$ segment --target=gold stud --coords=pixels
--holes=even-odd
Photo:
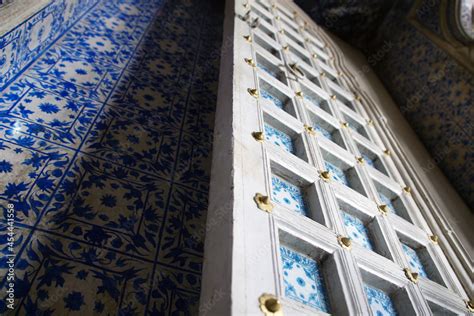
[[[304,127],[305,131],[309,134],[311,135],[315,135],[315,131],[313,127],[305,124]]]
[[[403,189],[403,190],[406,194],[410,194],[412,191],[410,187],[409,186],[405,186]]]
[[[253,42],[252,41],[252,37],[250,35],[246,35],[242,37],[249,43]]]
[[[294,93],[296,94],[295,95],[298,97],[303,98],[304,94],[302,91],[298,91]]]
[[[310,40],[309,38],[305,38],[305,42],[307,43],[311,41]]]
[[[325,77],[326,75],[326,73],[325,72],[321,72],[320,75],[321,77]]]
[[[389,149],[385,149],[384,152],[385,155],[390,156],[391,155],[391,151]]]
[[[352,242],[350,238],[349,237],[339,236],[337,237],[338,241],[341,246],[342,247],[348,250],[350,250],[352,247]]]
[[[342,76],[343,73],[339,71],[337,72],[337,76]]]
[[[364,158],[362,157],[356,157],[357,162],[360,164],[364,164],[365,162]]]
[[[289,47],[290,46],[286,45],[282,47],[283,50],[288,51],[289,49]]]
[[[276,16],[275,18],[276,20],[280,20],[280,16]]]
[[[348,128],[349,127],[349,123],[345,122],[341,122],[341,126],[344,128]]]
[[[252,132],[252,135],[256,141],[261,142],[263,142],[265,138],[264,135],[264,133],[260,131],[256,132]]]
[[[470,313],[474,313],[474,301],[472,300],[465,300],[466,306],[466,307]]]
[[[244,3],[243,6],[244,8],[248,8],[249,6],[249,4],[248,3]]]
[[[320,171],[320,178],[324,180],[325,182],[329,182],[331,180],[331,176],[329,171]]]
[[[381,214],[386,216],[388,214],[389,210],[388,206],[384,204],[380,205],[379,204],[378,208]]]
[[[283,29],[282,28],[279,32],[280,34],[284,34],[285,33]]]
[[[315,60],[316,59],[318,58],[318,55],[315,53],[313,53],[312,56]]]
[[[430,239],[432,243],[437,244],[439,243],[439,237],[436,235],[430,235],[429,238]]]
[[[374,125],[374,123],[372,119],[368,119],[367,121],[367,125],[372,126]]]
[[[281,303],[275,295],[264,293],[259,298],[259,305],[260,309],[263,313],[266,316],[281,316],[283,315]]]
[[[331,99],[334,100],[338,99],[337,98],[337,96],[335,95],[331,95]]]
[[[249,65],[253,67],[256,67],[256,65],[253,59],[251,58],[244,58],[244,61]]]
[[[355,100],[360,102],[361,100],[361,96],[359,95],[355,95]]]
[[[408,268],[404,268],[405,275],[409,280],[415,284],[417,283],[419,278],[419,274],[415,272],[413,272]]]
[[[255,201],[259,209],[260,209],[266,212],[271,213],[272,209],[273,209],[273,205],[270,200],[270,198],[259,193],[256,193],[254,197],[254,201]]]
[[[258,98],[259,97],[259,93],[257,89],[248,88],[247,90],[250,95],[255,98]]]

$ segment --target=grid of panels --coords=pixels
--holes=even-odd
[[[252,55],[244,60],[254,72],[255,85],[248,90],[258,101],[261,117],[258,131],[263,132],[263,144],[269,196],[276,207],[272,214],[277,232],[276,240],[280,278],[280,293],[296,310],[309,311],[315,308],[324,313],[348,312],[356,307],[388,315],[399,313],[459,313],[465,294],[442,252],[435,242],[410,193],[410,189],[403,185],[399,172],[391,161],[390,153],[376,133],[362,106],[359,98],[348,90],[335,67],[327,46],[318,35],[319,30],[309,25],[291,9],[291,4],[256,0],[242,4],[248,11],[243,19],[249,24],[249,35],[246,39],[252,49]],[[312,275],[305,266],[319,272],[309,279],[295,277],[292,285],[287,274],[292,275],[303,268],[305,276]],[[341,238],[350,237],[352,251],[348,252]],[[329,284],[329,293],[317,289]],[[323,282],[312,289],[305,286]],[[346,297],[346,302],[339,304],[340,297]],[[356,293],[348,300],[347,293]],[[438,297],[444,297],[445,301],[441,304]]]

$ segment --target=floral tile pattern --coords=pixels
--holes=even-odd
[[[307,216],[307,210],[304,199],[304,194],[301,188],[277,176],[273,175],[272,178],[272,200],[298,213]]]
[[[382,204],[384,204],[388,206],[390,211],[396,214],[396,209],[393,204],[392,199],[391,199],[385,195],[383,193],[379,192],[379,196],[381,200]]]
[[[284,246],[280,246],[280,250],[283,273],[283,278],[285,290],[285,296],[289,298],[324,312],[329,313],[329,302],[320,267],[318,262],[302,254]]]
[[[319,124],[314,124],[313,127],[318,131],[325,137],[330,140],[333,141],[333,137],[331,132],[324,128]]]
[[[271,143],[277,146],[282,148],[287,151],[291,153],[294,153],[294,146],[293,141],[290,136],[279,130],[267,124],[265,124],[265,139]]]
[[[373,315],[380,316],[394,316],[398,314],[395,309],[392,301],[388,294],[381,290],[377,288],[369,286],[370,285],[365,284],[364,287],[365,292]]]
[[[267,91],[263,89],[261,89],[261,96],[265,99],[266,99],[270,101],[275,105],[281,109],[285,108],[283,103],[280,99],[271,94]]]
[[[194,315],[198,313],[215,106],[220,58],[208,59],[208,52],[220,51],[223,13],[206,1],[135,0],[73,1],[54,1],[36,16],[0,39],[0,189],[1,211],[5,212],[6,201],[15,207],[15,311],[5,305],[7,257],[12,251],[2,243],[0,250],[0,314],[39,315]],[[8,232],[5,220],[0,218],[0,240],[7,240]],[[31,63],[27,70],[21,73],[24,64]]]
[[[349,182],[345,174],[345,172],[338,167],[331,163],[327,161],[325,161],[325,165],[328,172],[329,171],[331,175],[332,179],[343,184],[350,187]]]
[[[411,268],[413,272],[418,272],[421,277],[428,278],[428,276],[422,263],[417,253],[414,249],[403,243],[402,244],[402,248],[409,261],[410,268]]]
[[[357,243],[370,250],[373,250],[373,246],[369,236],[369,232],[367,228],[361,220],[356,217],[345,212],[341,211],[345,227],[349,237]]]

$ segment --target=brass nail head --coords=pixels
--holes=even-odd
[[[325,72],[321,72],[320,75],[321,77],[325,77],[326,75],[326,73]]]
[[[409,194],[413,191],[412,190],[409,186],[405,186],[403,189],[404,192],[408,194]]]
[[[474,301],[472,300],[467,300],[465,301],[466,305],[467,308],[470,313],[474,313]]]
[[[256,65],[253,59],[251,58],[244,58],[244,61],[249,65],[253,67],[256,67]]]
[[[283,29],[279,31],[280,34],[284,34],[285,33]]]
[[[320,176],[325,182],[329,182],[331,180],[331,176],[329,171],[322,171],[320,172]]]
[[[315,60],[316,59],[318,58],[318,55],[315,53],[313,53],[312,56]]]
[[[290,48],[288,47],[290,46],[286,45],[281,48],[284,48],[282,49],[286,51]]]
[[[253,42],[252,41],[252,37],[250,35],[246,35],[242,37],[249,43]]]
[[[295,96],[302,98],[303,98],[304,94],[302,91],[298,91],[294,93],[297,95]]]
[[[258,132],[252,132],[252,135],[255,140],[259,142],[263,142],[265,138],[264,133],[260,131],[256,131]]]
[[[249,4],[248,3],[244,3],[243,6],[244,8],[248,8],[249,6]]]
[[[280,20],[280,16],[276,16],[275,18],[276,20]]]
[[[380,205],[379,204],[378,208],[380,212],[381,213],[383,214],[381,215],[387,215],[389,211],[388,206],[384,204]]]
[[[349,127],[349,123],[345,122],[342,122],[341,125],[343,128],[348,128]]]
[[[352,247],[352,243],[351,238],[342,236],[338,236],[338,241],[341,246],[342,247],[348,250],[350,250]]]
[[[418,282],[419,278],[419,274],[415,272],[413,272],[408,268],[404,268],[405,276],[412,282],[416,284]]]
[[[315,131],[313,127],[305,124],[304,127],[305,131],[309,134],[311,135],[315,135]]]
[[[355,95],[355,100],[357,101],[361,101],[361,96],[359,95]]]
[[[430,235],[429,237],[432,243],[437,244],[439,243],[439,237],[436,235]]]
[[[372,119],[368,119],[367,121],[367,125],[372,126],[374,125],[374,123]]]
[[[337,96],[336,95],[332,95],[331,98],[332,100],[336,100],[337,98]]]
[[[358,163],[360,164],[364,164],[365,162],[364,158],[362,157],[358,157],[356,158]]]
[[[388,156],[391,155],[391,151],[389,149],[385,149],[384,152],[384,154]]]
[[[259,298],[259,305],[260,309],[263,313],[266,316],[281,316],[283,315],[282,308],[281,304],[278,298],[274,295],[266,293],[263,293]]]
[[[258,98],[259,97],[259,93],[257,89],[248,88],[247,90],[250,95],[255,98]]]
[[[254,195],[254,200],[259,208],[264,211],[270,213],[271,213],[272,209],[273,209],[273,205],[270,200],[270,198],[259,193],[256,193],[255,197]]]

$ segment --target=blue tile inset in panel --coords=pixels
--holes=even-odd
[[[312,104],[317,107],[321,107],[320,106],[319,101],[314,98],[306,95],[305,94],[304,99]]]
[[[266,99],[274,103],[274,105],[275,105],[281,109],[285,108],[284,107],[284,105],[282,101],[278,98],[267,91],[263,89],[261,89],[261,96]]]
[[[283,246],[280,247],[280,248],[283,271],[283,278],[285,290],[285,296],[296,301],[312,307],[327,313],[329,313],[329,302],[320,267],[318,262],[300,253]]]
[[[410,267],[413,272],[418,272],[421,277],[428,278],[428,276],[420,259],[417,253],[414,249],[403,243],[402,244],[402,248],[406,255],[409,262]]]
[[[270,70],[269,68],[259,63],[257,64],[258,68],[259,68],[267,73],[273,77],[277,78],[278,77],[278,73],[275,71]]]
[[[393,303],[391,299],[387,293],[377,288],[369,286],[365,283],[364,287],[371,310],[373,315],[380,316],[393,316],[398,315],[394,307]]]
[[[289,135],[267,124],[265,124],[265,139],[275,145],[282,148],[287,151],[291,153],[294,153],[294,146],[293,141]]]
[[[333,164],[329,162],[325,161],[325,165],[328,172],[329,171],[333,180],[337,181],[347,186],[351,186],[349,184],[349,182],[343,170]]]
[[[367,164],[372,167],[377,169],[375,165],[374,160],[370,158],[367,154],[363,153],[361,153],[361,155]]]
[[[319,124],[314,124],[313,127],[322,134],[323,134],[324,137],[332,141],[333,141],[333,138],[331,132],[326,129],[325,129]]]
[[[385,195],[383,193],[379,192],[379,196],[383,204],[387,205],[389,207],[390,211],[396,214],[397,213],[395,208],[393,204],[391,199]]]
[[[304,200],[304,196],[303,192],[301,188],[277,176],[273,175],[272,178],[272,200],[282,205],[303,215],[307,216],[307,211]]]
[[[367,228],[362,221],[358,218],[354,216],[342,211],[343,220],[349,237],[353,240],[369,250],[373,250],[372,242],[369,237],[369,232]]]

